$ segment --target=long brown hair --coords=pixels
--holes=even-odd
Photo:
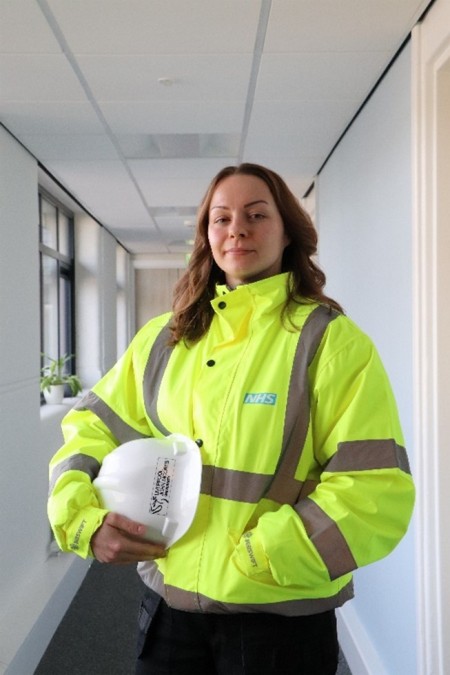
[[[238,166],[228,166],[221,170],[212,180],[198,211],[196,234],[193,250],[187,270],[175,286],[173,301],[173,318],[171,326],[172,335],[171,344],[175,344],[181,340],[192,343],[198,341],[208,330],[214,314],[210,301],[214,298],[216,284],[225,282],[224,274],[213,259],[208,240],[209,209],[213,194],[220,182],[229,176],[238,175],[254,176],[264,181],[269,188],[282,219],[286,233],[290,239],[290,243],[284,250],[282,262],[282,272],[289,272],[288,291],[287,299],[283,311],[283,317],[289,317],[289,312],[294,303],[313,301],[325,304],[342,312],[340,305],[322,292],[326,281],[324,273],[312,258],[317,252],[317,233],[310,217],[301,206],[282,178],[270,169],[256,164],[244,163]]]

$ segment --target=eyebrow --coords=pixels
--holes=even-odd
[[[244,208],[247,208],[251,206],[255,205],[259,203],[263,203],[267,205],[269,205],[267,201],[263,199],[260,199],[244,204]],[[229,210],[229,207],[220,205],[216,205],[216,206],[209,207],[211,211],[215,209],[225,209]]]

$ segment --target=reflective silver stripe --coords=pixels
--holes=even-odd
[[[256,503],[260,500],[271,477],[265,474],[258,474],[244,471],[232,470],[216,467],[209,465],[202,466],[202,473],[201,492],[214,497],[250,503]]]
[[[317,550],[328,570],[331,581],[357,568],[357,564],[344,537],[340,531],[336,523],[314,502],[308,498],[300,502],[294,507],[301,519],[305,527],[307,534]]]
[[[108,428],[120,444],[133,440],[148,437],[141,433],[129,425],[116,413],[98,396],[94,392],[90,391],[73,408],[77,410],[89,410],[95,414]]]
[[[303,484],[299,496],[298,500],[308,497],[316,488],[320,483],[320,480],[306,480]]]
[[[207,495],[219,498],[249,503],[258,503],[265,491],[268,482],[272,479],[272,475],[254,473],[220,468],[205,464],[202,468],[201,493]],[[299,498],[302,499],[307,497],[318,485],[319,481],[308,480],[304,482],[297,481],[296,486],[300,491]]]
[[[359,471],[390,468],[399,468],[407,473],[411,473],[408,459],[405,448],[397,444],[394,439],[384,439],[378,440],[374,440],[348,441],[339,443],[337,451],[328,463],[326,467],[326,471],[331,472],[340,472]]]
[[[143,383],[144,401],[147,414],[152,422],[161,433],[168,436],[171,432],[163,426],[159,418],[157,407],[160,386],[168,362],[174,348],[169,346],[170,332],[169,323],[159,333],[151,349],[145,369]]]
[[[351,581],[334,596],[316,599],[295,599],[273,603],[236,603],[222,602],[198,593],[186,591],[170,585],[165,586],[165,597],[167,604],[177,609],[188,611],[199,611],[207,613],[236,613],[249,612],[256,613],[263,612],[286,616],[298,616],[315,614],[331,610],[341,606],[348,600],[353,597],[353,586]]]
[[[164,584],[164,578],[158,568],[156,563],[139,563],[138,568],[139,574],[146,585],[164,598],[169,606],[179,610],[195,612],[216,613],[234,613],[249,612],[253,613],[264,612],[285,616],[296,616],[309,615],[326,611],[342,606],[345,602],[353,597],[353,585],[351,581],[339,591],[336,595],[324,598],[312,599],[295,599],[274,603],[251,603],[246,604],[232,603],[224,603],[201,594],[184,590],[173,586]]]
[[[58,463],[53,469],[51,475],[49,486],[50,494],[53,490],[57,481],[63,473],[74,470],[83,472],[87,474],[91,481],[97,476],[100,469],[100,462],[93,457],[81,453],[70,456]]]
[[[329,324],[341,314],[336,311],[324,306],[318,306],[308,317],[300,334],[292,367],[288,393],[288,398],[285,419],[282,450],[279,462],[271,485],[265,496],[278,502],[294,504],[298,498],[302,483],[295,479],[295,474],[306,439],[310,417],[310,407],[308,369],[311,364],[326,330]]]

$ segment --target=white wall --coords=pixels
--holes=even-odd
[[[0,126],[0,314],[1,318],[0,331],[0,525],[0,624],[2,628],[0,644],[0,663],[3,667],[11,655],[9,640],[5,639],[3,628],[9,620],[2,615],[9,616],[17,601],[16,590],[30,578],[30,572],[41,566],[46,554],[48,527],[42,515],[45,511],[47,472],[39,440],[40,422],[39,383],[38,378],[40,361],[39,336],[38,208],[37,193],[37,166],[32,157]]]
[[[122,355],[129,343],[131,338],[136,331],[136,313],[135,290],[135,272],[131,257],[122,246],[116,245],[116,275],[117,291],[116,322],[117,338],[116,345],[117,357]]]
[[[72,403],[67,400],[64,406],[40,406],[39,379],[40,353],[38,193],[38,168],[36,160],[0,125],[0,317],[0,561],[0,674],[17,675],[32,673],[85,574],[89,564],[72,555],[52,555],[46,508],[48,484],[48,461],[62,441],[60,420]],[[77,355],[81,364],[89,363],[94,348],[96,360],[90,374],[100,375],[115,361],[117,354],[116,325],[116,241],[92,219],[79,228],[90,233],[89,285],[77,317],[78,338]],[[130,279],[131,260],[121,261],[126,275],[120,280],[128,303],[134,288],[126,288],[126,278]],[[75,281],[84,284],[82,272]],[[87,333],[90,339],[86,344],[82,339]],[[125,316],[133,313],[122,310]],[[129,338],[133,330],[128,326]]]
[[[177,268],[159,269],[144,268],[146,269],[135,269],[136,309],[136,327],[139,329],[152,318],[171,310],[172,306],[173,290],[176,283],[185,270]]]
[[[327,292],[343,304],[347,312],[373,339],[379,350],[391,380],[397,400],[410,459],[413,460],[412,284],[412,180],[411,157],[411,51],[408,44],[319,175],[316,193],[317,218],[320,235],[320,262],[327,275]],[[416,672],[416,633],[415,578],[413,528],[395,551],[388,559],[358,571],[355,576],[356,598],[347,612],[343,610],[342,617],[349,630],[368,639],[373,651],[359,656],[366,664],[359,663],[355,675],[366,672],[376,675],[411,675]],[[352,667],[351,640],[346,654]]]
[[[75,271],[76,283],[77,369],[85,388],[89,388],[112,367],[130,341],[135,331],[134,272],[130,255],[118,246],[111,234],[88,215],[81,213],[75,217]]]

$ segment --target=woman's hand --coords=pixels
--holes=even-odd
[[[153,543],[144,538],[145,526],[117,513],[109,512],[105,518],[102,524],[94,534],[91,540],[91,547],[96,559],[101,562],[122,564],[155,559],[166,555],[166,551],[163,545],[158,543]]]

